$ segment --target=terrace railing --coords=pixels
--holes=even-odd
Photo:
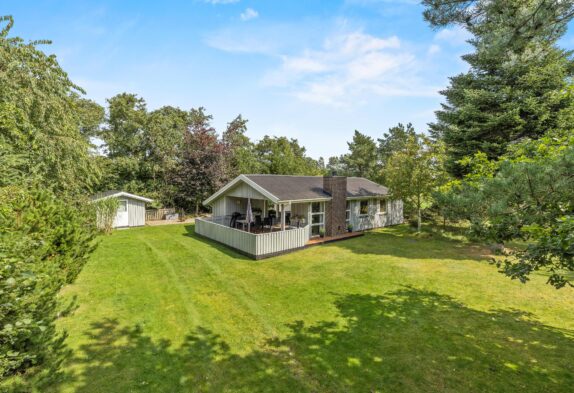
[[[229,220],[224,217],[215,217],[213,218],[196,218],[195,223],[195,232],[198,234],[226,245],[239,251],[246,255],[256,259],[272,256],[291,250],[304,248],[309,239],[309,225],[299,228],[291,228],[284,231],[280,231],[256,234],[229,227],[228,224]]]

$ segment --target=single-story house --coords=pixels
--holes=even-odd
[[[115,190],[108,190],[110,191],[101,192],[94,195],[90,198],[94,202],[101,200],[111,198],[117,198],[119,203],[117,212],[113,224],[113,228],[132,227],[141,226],[145,225],[146,207],[146,203],[150,203],[154,200],[141,196],[121,191]]]
[[[208,198],[203,203],[211,208],[212,213],[211,217],[196,219],[196,233],[225,244],[257,259],[304,247],[308,244],[309,240],[323,234],[327,237],[341,236],[350,230],[359,231],[403,223],[403,203],[399,200],[392,200],[386,187],[364,178],[335,176],[244,175],[240,175]]]

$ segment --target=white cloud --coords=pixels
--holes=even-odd
[[[402,41],[396,36],[381,37],[366,33],[362,29],[349,27],[347,23],[338,23],[336,27],[326,32],[322,40],[307,41],[303,38],[295,40],[297,45],[287,45],[281,40],[299,33],[297,29],[278,26],[260,26],[252,28],[224,30],[210,35],[206,40],[207,44],[218,49],[235,53],[257,53],[277,60],[278,65],[262,73],[261,82],[263,87],[277,89],[302,101],[336,107],[350,107],[370,102],[374,97],[424,97],[437,96],[441,87],[429,82],[429,70],[433,67],[425,62],[429,54],[435,53],[440,49],[440,45],[431,43],[426,48],[419,45],[411,45]],[[302,50],[301,43],[308,46]]]
[[[452,28],[446,28],[441,30],[435,34],[434,39],[437,41],[441,41],[449,43],[451,45],[459,46],[465,44],[472,36],[468,31],[462,28],[457,26]]]
[[[247,8],[244,12],[240,14],[240,17],[242,21],[246,21],[257,18],[259,15],[259,13],[255,10],[251,8]]]
[[[262,80],[268,86],[287,88],[292,95],[303,101],[340,107],[363,101],[367,95],[372,94],[379,96],[423,96],[436,95],[437,88],[421,86],[425,85],[416,76],[418,63],[414,54],[403,48],[400,39],[395,36],[381,38],[359,31],[354,31],[349,33],[340,33],[329,36],[319,50],[305,50],[297,55],[281,55],[281,64],[278,68],[267,73]]]
[[[298,48],[308,35],[307,31],[302,29],[294,29],[293,24],[269,23],[251,24],[231,25],[219,30],[208,32],[204,37],[204,42],[209,46],[213,48],[228,52],[237,53],[255,53],[264,54],[270,56],[279,56],[283,53],[290,52],[294,47]]]
[[[227,52],[236,53],[258,53],[268,55],[272,55],[278,51],[277,42],[272,36],[258,36],[247,33],[241,32],[233,34],[232,30],[225,30],[206,37],[205,40],[206,44],[213,48]]]
[[[320,82],[311,82],[306,85],[306,88],[293,92],[294,96],[301,100],[313,103],[329,105],[337,107],[346,105],[340,99],[346,92],[345,84],[340,81],[334,80],[325,80]]]
[[[433,55],[438,53],[441,51],[441,47],[440,46],[436,44],[431,44],[433,45],[430,45],[427,52],[429,55]]]
[[[352,32],[354,33],[340,35],[333,38],[327,39],[324,46],[326,50],[338,50],[344,54],[354,54],[360,52],[366,52],[379,50],[387,48],[396,48],[400,47],[400,40],[395,36],[385,39],[378,38],[361,32]]]
[[[327,70],[327,66],[321,62],[317,60],[310,58],[302,57],[296,58],[284,57],[283,61],[283,65],[285,69],[291,70],[295,72],[310,72],[308,73],[317,72],[322,72]]]

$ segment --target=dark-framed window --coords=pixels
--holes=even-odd
[[[360,205],[359,214],[362,215],[367,215],[369,212],[369,201],[367,200],[362,200],[360,201]]]
[[[385,199],[381,199],[379,202],[379,213],[383,214],[387,213],[387,200]]]

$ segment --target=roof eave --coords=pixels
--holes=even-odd
[[[355,196],[347,197],[347,200],[360,200],[378,198],[384,198],[390,196],[387,194],[375,194],[377,195],[363,196]]]
[[[99,200],[103,200],[111,198],[122,197],[127,197],[133,199],[139,200],[144,202],[149,203],[153,202],[153,199],[143,197],[125,192],[121,191],[123,192],[120,192],[108,195],[98,198],[92,199],[92,203]]]
[[[266,197],[273,202],[276,203],[280,200],[276,196],[271,193],[243,174],[238,176],[205,200],[203,201],[203,205],[208,206],[215,200],[221,196],[240,181],[244,182]]]
[[[309,198],[301,199],[281,200],[277,201],[276,203],[282,204],[289,203],[301,203],[316,202],[329,201],[333,199],[330,197],[320,197],[318,198]]]

